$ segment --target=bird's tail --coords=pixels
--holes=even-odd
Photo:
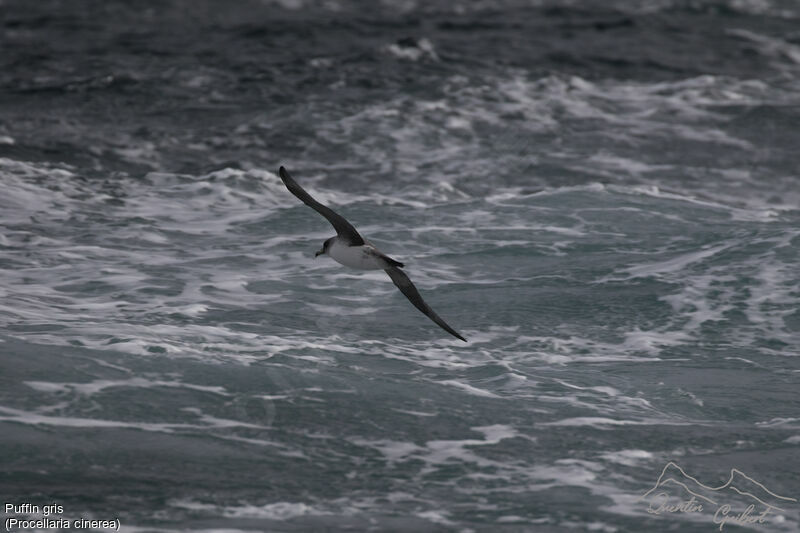
[[[392,266],[402,268],[404,267],[404,263],[395,260],[387,256],[385,258],[388,263]]]

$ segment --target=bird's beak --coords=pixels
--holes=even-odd
[[[315,253],[315,258],[319,256],[319,255],[323,255],[325,253],[323,248],[323,250],[320,250]]]

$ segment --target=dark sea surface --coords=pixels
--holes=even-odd
[[[22,504],[63,506],[50,519],[118,519],[123,531],[629,532],[800,532],[800,2],[779,0],[398,2],[312,1],[111,1],[0,0],[0,498],[5,520],[43,517]],[[283,164],[316,198],[341,213],[386,253],[402,262],[428,303],[470,342],[460,343],[414,309],[382,271],[353,271],[314,253],[334,230],[287,191],[275,172]],[[703,507],[656,510],[693,499]]]

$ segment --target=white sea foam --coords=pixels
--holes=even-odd
[[[506,439],[519,437],[534,440],[530,437],[523,436],[512,427],[500,424],[489,426],[475,427],[471,430],[484,434],[484,439],[442,440],[432,440],[420,445],[408,442],[385,440],[372,440],[360,438],[350,439],[354,444],[371,448],[380,452],[389,463],[405,462],[413,459],[422,460],[427,464],[423,471],[429,471],[449,462],[454,461],[473,463],[479,466],[489,466],[497,463],[493,460],[487,459],[477,454],[468,447],[494,445]]]
[[[399,58],[414,61],[418,61],[423,58],[438,61],[438,56],[432,43],[427,38],[423,38],[410,45],[401,45],[394,42],[386,47],[386,51]]]
[[[472,394],[478,396],[489,398],[498,398],[499,396],[493,393],[456,380],[445,380],[440,382],[440,383],[452,386],[467,392],[468,394]]]
[[[124,380],[96,380],[85,383],[65,383],[34,381],[23,382],[28,386],[39,391],[53,393],[75,392],[80,394],[89,396],[111,388],[121,387],[140,388],[154,388],[159,387],[182,388],[226,396],[230,395],[222,386],[204,386],[175,381],[151,380],[139,377],[134,377]]]
[[[605,452],[599,455],[607,461],[628,466],[635,466],[646,461],[650,461],[654,458],[654,454],[645,450],[637,449],[629,449],[610,452]]]
[[[231,518],[260,518],[283,521],[302,516],[314,515],[316,516],[329,514],[310,505],[299,502],[277,502],[261,505],[219,506],[186,499],[174,500],[170,502],[170,506],[195,511],[206,511]]]
[[[686,423],[667,419],[633,420],[616,419],[605,417],[573,417],[550,422],[543,422],[539,424],[543,426],[566,426],[579,427],[583,426],[592,427],[598,429],[609,429],[614,426],[662,425],[685,425]]]
[[[664,274],[673,274],[685,268],[690,265],[710,258],[722,251],[730,248],[734,245],[731,243],[710,247],[697,251],[690,252],[673,257],[667,260],[654,263],[632,266],[624,270],[631,278],[657,276]]]
[[[270,429],[266,426],[233,420],[223,419],[207,415],[195,408],[185,408],[184,411],[194,414],[196,421],[203,422],[198,424],[188,423],[131,422],[94,418],[89,418],[49,415],[7,407],[0,406],[0,421],[7,421],[36,426],[40,425],[45,426],[85,428],[114,428],[137,429],[142,431],[168,433],[204,430],[239,428]]]

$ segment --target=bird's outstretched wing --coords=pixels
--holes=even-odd
[[[416,308],[422,312],[443,329],[455,337],[465,342],[468,341],[453,329],[426,304],[414,285],[405,273],[397,267],[391,267],[384,270],[394,283]]]
[[[335,212],[331,209],[315,200],[300,186],[296,183],[283,166],[279,168],[279,176],[289,191],[304,203],[315,210],[323,216],[332,224],[338,235],[346,240],[350,246],[358,246],[363,245],[365,241],[351,224],[343,217]]]

